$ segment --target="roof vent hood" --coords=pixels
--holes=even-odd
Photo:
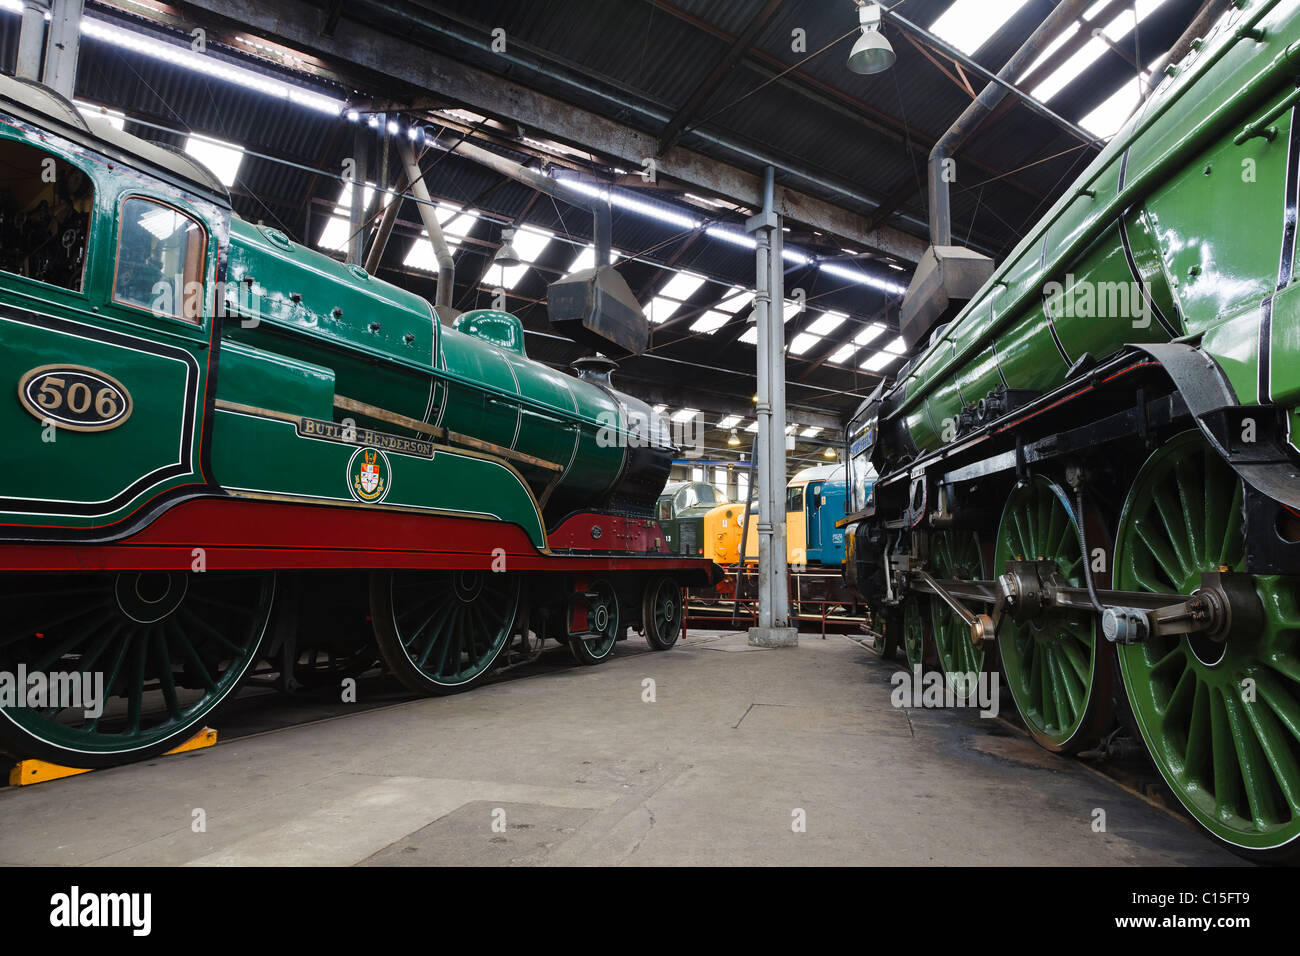
[[[961,246],[931,246],[922,257],[900,309],[900,330],[908,350],[916,349],[936,326],[951,320],[993,275],[995,265],[992,259]]]
[[[900,311],[900,326],[903,340],[911,351],[923,344],[937,325],[951,320],[993,275],[995,263],[987,257],[953,244],[950,188],[955,155],[1015,87],[1011,85],[1045,53],[1050,52],[1052,43],[1088,9],[1094,0],[1061,0],[936,144],[930,154],[928,166],[931,245],[919,264]],[[1072,130],[1086,142],[1090,142],[1086,133],[1071,126]]]
[[[550,284],[547,294],[548,317],[553,328],[574,341],[622,357],[644,353],[649,341],[649,323],[625,279],[611,266],[580,271]]]

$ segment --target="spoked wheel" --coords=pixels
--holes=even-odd
[[[650,647],[655,650],[667,650],[674,646],[681,633],[683,609],[680,586],[675,579],[666,576],[650,582],[644,593],[642,613],[642,625],[645,638]]]
[[[914,670],[925,666],[928,624],[924,617],[920,600],[914,597],[909,597],[904,601],[903,620],[903,641],[905,653],[909,666]]]
[[[268,627],[275,591],[275,575],[258,573],[125,572],[106,574],[18,574],[0,579],[0,600],[4,621],[0,629],[0,671],[46,675],[47,689],[58,696],[36,699],[29,695],[15,703],[32,705],[0,708],[0,749],[19,759],[31,757],[78,768],[100,768],[155,756],[183,743],[237,687],[254,662]]]
[[[1232,635],[1222,644],[1201,635],[1158,637],[1118,649],[1123,682],[1137,723],[1155,766],[1192,816],[1230,849],[1261,862],[1294,862],[1300,855],[1300,636],[1300,584],[1293,578],[1257,576],[1252,583],[1264,606],[1264,622],[1258,633]],[[1201,571],[1244,569],[1243,483],[1195,431],[1175,438],[1148,458],[1132,486],[1120,521],[1115,560],[1116,586],[1121,589],[1189,594],[1199,586]]]
[[[882,659],[891,660],[896,656],[898,648],[898,643],[897,638],[890,633],[885,633],[881,634],[877,634],[874,639],[874,647],[880,655]]]
[[[1098,634],[1095,615],[1087,610],[1051,611],[1023,624],[1004,617],[999,628],[998,647],[1006,682],[1026,727],[1041,746],[1054,752],[1073,753],[1100,736],[1109,717],[1112,680],[1108,646]],[[1011,560],[1053,560],[1063,578],[1075,587],[1085,586],[1082,549],[1075,512],[1063,489],[1045,477],[1036,476],[1015,486],[1004,508],[997,536],[994,568],[1000,574]],[[1094,578],[1094,586],[1104,587],[1105,581]]]
[[[609,658],[612,654],[620,627],[619,601],[613,587],[608,581],[595,581],[587,588],[595,597],[587,599],[587,621],[589,632],[585,635],[573,635],[569,637],[568,645],[577,662],[586,665],[596,665]]]
[[[931,617],[937,654],[946,679],[953,687],[959,699],[964,699],[975,691],[975,682],[985,666],[985,651],[972,643],[970,626],[941,598],[934,596],[931,600]],[[953,530],[939,532],[934,539],[932,562],[936,577],[940,579],[962,580],[983,579],[983,561],[978,539],[974,532]]]
[[[396,571],[372,575],[370,602],[378,652],[389,669],[406,687],[424,694],[444,695],[463,691],[482,681],[510,640],[520,601],[521,581],[516,575],[478,571]]]

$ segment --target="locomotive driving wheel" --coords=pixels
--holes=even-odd
[[[609,658],[612,654],[621,626],[618,597],[612,585],[606,580],[591,582],[587,592],[595,596],[586,599],[588,632],[580,635],[570,635],[568,645],[577,662],[586,665],[596,665]]]
[[[482,681],[510,640],[520,602],[521,584],[518,575],[478,571],[395,571],[374,573],[371,580],[370,604],[378,651],[390,671],[408,688],[424,694],[445,695],[466,690]]]
[[[665,576],[649,582],[644,594],[642,624],[644,636],[650,647],[655,650],[667,650],[674,646],[681,633],[683,612],[682,589],[675,579]]]
[[[1053,752],[1074,753],[1097,738],[1109,717],[1113,666],[1103,639],[1099,639],[1095,615],[1085,610],[1048,611],[1021,624],[1008,617],[1002,620],[997,637],[1004,678],[1026,727],[1039,745]],[[994,567],[1000,574],[1010,561],[1052,561],[1062,578],[1075,588],[1084,586],[1084,559],[1076,515],[1063,489],[1045,476],[1037,476],[1016,485],[1006,503],[997,533]],[[1094,579],[1095,586],[1103,587],[1105,582]]]
[[[964,699],[974,691],[974,680],[967,680],[966,675],[978,677],[985,665],[985,651],[972,643],[970,636],[970,626],[939,596],[931,598],[931,615],[936,652],[947,682],[952,685],[959,698]],[[934,538],[932,561],[937,579],[983,579],[983,561],[978,538],[973,532],[952,530],[939,532]]]
[[[903,642],[906,659],[911,669],[924,668],[928,641],[927,636],[927,625],[919,599],[910,596],[905,600],[902,618]]]
[[[1121,674],[1134,717],[1153,762],[1189,813],[1218,839],[1239,854],[1263,862],[1294,862],[1300,855],[1300,627],[1300,587],[1295,578],[1257,576],[1249,580],[1263,604],[1263,625],[1216,642],[1203,635],[1150,636],[1143,642],[1118,648]],[[1121,516],[1114,560],[1117,589],[1187,594],[1201,586],[1201,572],[1228,570],[1229,576],[1245,569],[1243,483],[1194,430],[1178,436],[1151,455],[1134,481]]]
[[[275,593],[275,575],[262,573],[125,572],[104,574],[16,574],[0,580],[0,601],[5,622],[0,632],[0,670],[12,675],[46,675],[44,694],[38,698],[36,684],[28,683],[23,697],[0,705],[0,748],[17,759],[33,757],[66,766],[95,769],[159,755],[185,741],[237,687],[254,662],[266,632]]]

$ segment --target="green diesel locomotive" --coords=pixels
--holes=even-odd
[[[0,602],[0,750],[77,767],[102,766],[163,752],[188,736],[260,661],[285,686],[382,662],[410,688],[442,694],[473,686],[501,661],[531,659],[547,637],[567,644],[581,663],[598,663],[634,625],[658,650],[671,647],[681,627],[680,587],[711,583],[712,564],[672,553],[652,515],[676,449],[647,405],[614,389],[599,361],[573,377],[528,359],[520,320],[504,312],[472,311],[448,323],[424,300],[232,214],[227,190],[194,159],[91,120],[43,86],[0,77],[0,372],[12,391],[0,410],[5,465],[0,471]]]
[[[1300,4],[1286,0],[1239,0],[1168,74],[1116,137],[967,303],[914,334],[924,344],[893,382],[866,401],[848,428],[852,475],[880,472],[868,497],[857,491],[849,508],[847,573],[858,589],[885,610],[883,646],[902,645],[912,665],[941,668],[961,693],[982,670],[998,669],[1029,732],[1050,751],[1103,753],[1127,726],[1190,814],[1222,843],[1255,859],[1294,859],[1300,850],[1300,289],[1294,270],[1300,183]]]

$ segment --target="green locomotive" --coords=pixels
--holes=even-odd
[[[848,428],[852,476],[880,472],[868,497],[852,479],[846,573],[861,592],[886,610],[884,646],[904,645],[912,665],[941,667],[961,692],[980,671],[998,668],[1027,728],[1042,746],[1057,752],[1104,749],[1117,727],[1127,724],[1188,812],[1223,844],[1256,860],[1295,859],[1300,850],[1300,287],[1294,270],[1300,185],[1300,5],[1286,0],[1242,0],[1175,66],[1117,136],[956,316],[915,334],[924,344],[896,378],[866,401]]]
[[[672,553],[652,515],[675,453],[666,429],[643,402],[614,390],[600,366],[570,376],[528,359],[519,319],[503,312],[470,312],[445,325],[428,302],[232,214],[227,190],[195,160],[82,117],[70,103],[38,85],[0,77],[0,373],[13,389],[0,410],[5,466],[0,471],[0,602],[0,750],[78,767],[102,766],[163,752],[193,732],[261,660],[287,685],[382,660],[407,686],[429,694],[472,687],[503,659],[530,658],[547,637],[567,644],[581,663],[598,663],[633,625],[659,650],[671,647],[680,629],[680,587],[711,583],[712,565]]]

